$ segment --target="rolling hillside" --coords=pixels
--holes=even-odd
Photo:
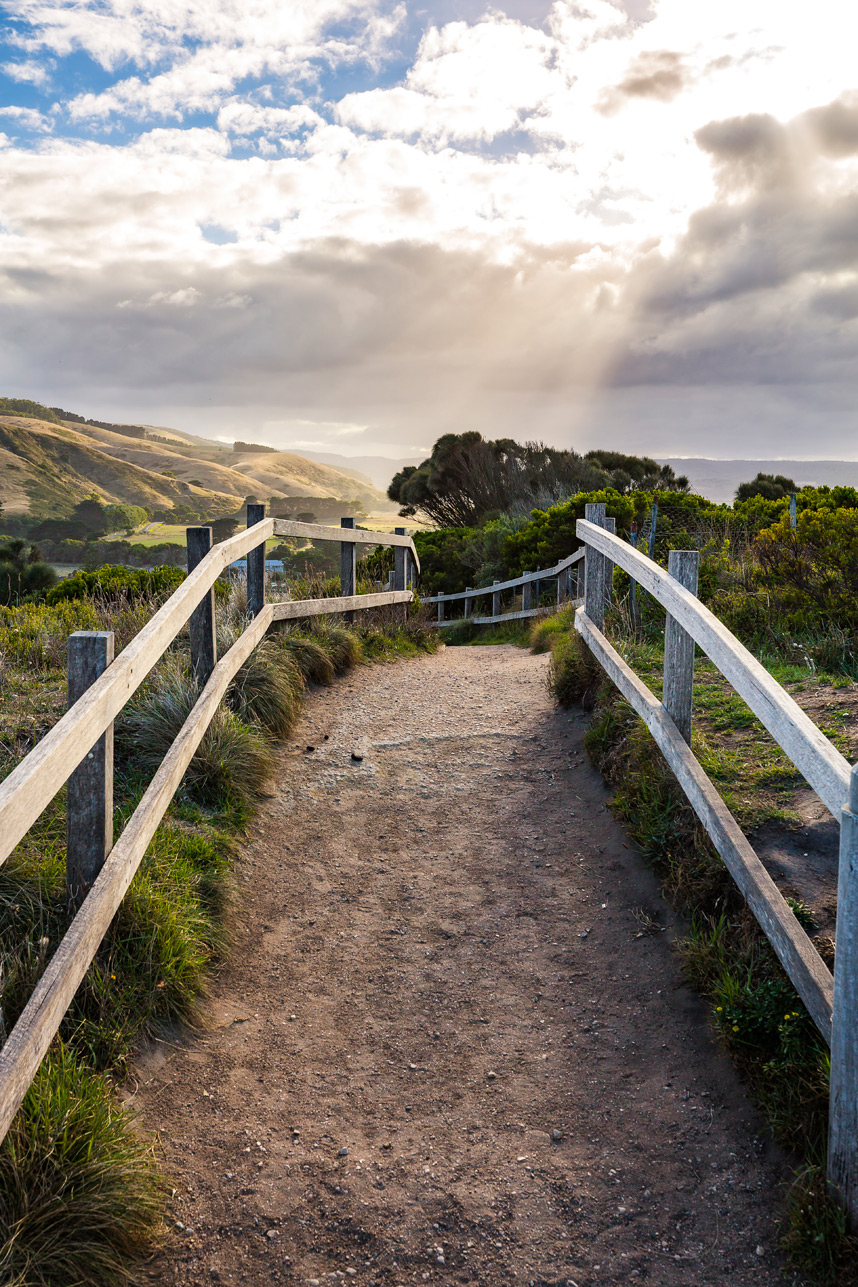
[[[262,498],[293,496],[356,498],[369,511],[391,508],[383,494],[368,483],[329,466],[287,452],[237,453],[226,446],[154,428],[151,433],[171,441],[132,438],[117,432],[75,422],[53,423],[28,416],[0,414],[0,502],[7,514],[35,514],[59,517],[69,514],[76,503],[95,489],[108,503],[132,503],[159,510],[190,504],[211,516],[234,511],[245,496],[255,494]]]

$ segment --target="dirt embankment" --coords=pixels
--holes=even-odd
[[[413,1282],[601,1286],[643,1281],[665,1287],[783,1284],[775,1229],[786,1168],[711,1031],[704,1007],[684,983],[671,944],[675,928],[642,861],[607,810],[605,788],[584,760],[580,717],[555,711],[544,686],[546,661],[509,647],[448,649],[417,661],[369,670],[310,699],[297,739],[283,751],[276,786],[260,811],[239,869],[240,932],[232,960],[215,981],[211,1030],[181,1046],[158,1044],[140,1066],[134,1100],[148,1129],[158,1130],[175,1187],[172,1243],[151,1270],[157,1284],[358,1282],[386,1287]]]

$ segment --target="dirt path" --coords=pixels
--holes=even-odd
[[[370,669],[312,697],[296,741],[283,751],[275,794],[261,808],[239,872],[243,925],[232,962],[216,979],[210,1032],[180,1048],[160,1044],[141,1064],[135,1102],[147,1127],[158,1131],[174,1183],[175,1237],[151,1274],[158,1284],[248,1283],[521,1284],[592,1287],[643,1281],[663,1287],[782,1284],[774,1222],[786,1169],[709,1029],[704,1008],[684,983],[671,947],[672,924],[650,875],[607,809],[605,791],[582,752],[583,720],[555,710],[545,688],[546,661],[510,647],[448,649],[417,661]]]

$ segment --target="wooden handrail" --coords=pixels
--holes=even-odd
[[[163,654],[220,575],[231,562],[249,552],[273,534],[273,520],[268,519],[216,545],[77,703],[73,705],[0,785],[0,865],[4,862],[84,757],[117,716]]]
[[[329,599],[299,600],[266,604],[217,664],[124,830],[116,842],[0,1052],[0,1141],[4,1136],[116,912],[188,766],[226,692],[229,684],[275,620],[308,618],[320,614],[406,603],[413,599],[412,591],[396,591]],[[261,523],[250,529],[258,544]]]
[[[274,519],[274,534],[278,536],[297,537],[305,536],[309,539],[336,541],[342,544],[354,543],[403,547],[409,549],[418,572],[420,568],[419,558],[412,538],[406,535],[379,533],[357,528],[332,528],[317,524],[312,524],[289,520]]]
[[[581,608],[577,609],[574,624],[610,678],[646,724],[700,820],[765,933],[826,1042],[831,1043],[833,977],[714,786],[662,704],[620,656]]]
[[[581,548],[572,555],[558,562],[554,567],[538,570],[504,582],[466,591],[420,598],[422,603],[431,604],[456,600],[467,600],[521,586],[525,584],[549,579],[560,574],[585,556],[585,549]]]
[[[829,810],[838,820],[849,791],[851,766],[795,701],[713,613],[655,562],[624,541],[598,526],[585,520],[577,520],[577,534],[585,542],[625,571],[654,596],[692,637],[739,694],[809,783]]]

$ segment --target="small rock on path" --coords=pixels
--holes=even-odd
[[[281,751],[276,785],[259,810],[238,867],[239,940],[213,986],[210,1028],[198,1037],[141,1056],[134,1102],[146,1127],[158,1132],[174,1184],[174,1238],[150,1269],[153,1284],[357,1282],[392,1287],[413,1283],[601,1287],[647,1281],[660,1287],[774,1287],[783,1283],[775,1223],[787,1169],[713,1034],[703,1004],[685,984],[671,944],[676,927],[649,872],[607,807],[607,792],[583,755],[583,718],[555,710],[545,687],[547,660],[510,647],[468,647],[362,671],[311,696],[295,739]],[[647,917],[666,928],[664,933],[640,934]]]

